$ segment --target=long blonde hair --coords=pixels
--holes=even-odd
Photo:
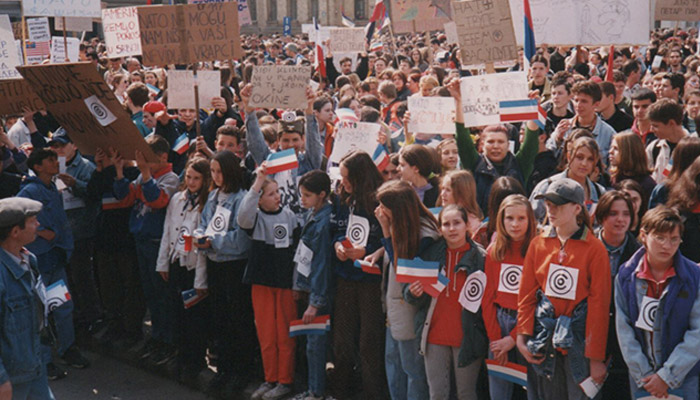
[[[531,240],[535,237],[537,225],[536,219],[530,203],[526,197],[520,194],[511,194],[504,199],[500,206],[497,214],[496,229],[496,237],[491,250],[491,256],[498,261],[503,261],[510,244],[513,239],[509,236],[505,227],[505,212],[508,207],[519,206],[525,207],[527,215],[528,223],[527,231],[520,250],[521,257],[525,257],[528,248]]]
[[[477,201],[476,184],[475,180],[471,172],[466,170],[454,170],[446,173],[442,180],[441,185],[444,185],[445,180],[449,179],[450,185],[456,204],[464,208],[469,213],[475,215],[482,221],[484,217]],[[438,205],[445,206],[440,202],[443,200],[439,199],[437,200],[441,203]]]

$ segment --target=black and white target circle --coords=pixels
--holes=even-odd
[[[46,303],[47,307],[50,312],[55,310],[57,308],[64,304],[64,302],[61,298],[57,297],[52,297],[48,299],[47,298]]]
[[[569,294],[574,288],[574,278],[572,274],[568,271],[564,269],[559,269],[549,274],[549,286],[551,290],[555,295],[562,296]]]
[[[226,226],[226,221],[227,223],[225,216],[222,214],[215,214],[211,224],[213,231],[218,232],[222,232]]]
[[[514,292],[518,291],[522,272],[520,267],[513,265],[504,266],[501,272],[501,283],[502,287],[509,291]]]
[[[646,325],[650,327],[654,327],[655,319],[658,307],[658,301],[650,301],[643,305],[642,309],[640,310],[642,319]]]
[[[470,302],[480,302],[481,299],[484,293],[484,284],[478,279],[470,279],[465,286],[464,289],[466,299]]]
[[[102,120],[106,119],[109,115],[108,111],[104,105],[98,102],[93,102],[89,104],[90,110],[93,114],[98,120]]]
[[[184,244],[185,242],[184,236],[187,235],[189,236],[190,234],[190,230],[188,227],[184,226],[183,225],[180,229],[178,240],[177,240],[179,244]]]
[[[359,243],[363,243],[368,234],[367,229],[361,222],[355,222],[349,226],[347,232],[347,236],[351,242],[356,244]]]
[[[281,240],[287,237],[287,228],[283,225],[276,225],[273,230],[274,238],[277,240]]]

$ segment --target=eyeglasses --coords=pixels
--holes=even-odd
[[[672,246],[676,246],[680,244],[683,240],[679,237],[673,237],[671,238],[657,234],[652,234],[651,236],[658,244],[665,245],[670,243]]]

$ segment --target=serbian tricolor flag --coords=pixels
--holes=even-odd
[[[344,11],[341,11],[341,16],[342,20],[341,21],[343,24],[344,25],[348,27],[355,27],[355,23],[348,17],[344,14]]]
[[[340,108],[335,111],[335,113],[337,118],[334,122],[334,124],[336,124],[341,121],[361,122],[359,120],[359,119],[353,110],[349,108]]]
[[[344,237],[340,242],[343,247],[347,249],[349,249],[353,248],[353,245],[351,241],[346,237]]]
[[[370,274],[377,275],[381,275],[381,271],[378,265],[370,263],[370,262],[359,260],[354,261],[354,266],[358,268],[361,268],[363,272]]]
[[[438,276],[437,283],[430,285],[424,286],[424,292],[430,295],[431,297],[436,298],[438,297],[449,283],[449,279],[444,275],[440,272]]]
[[[669,158],[668,162],[662,173],[665,177],[667,177],[669,176],[672,169],[673,163],[673,162],[672,158]]]
[[[403,259],[399,258],[397,262],[397,267],[396,272],[397,278],[397,282],[402,283],[412,283],[416,281],[420,281],[425,285],[431,285],[438,282],[438,278],[440,263],[438,262],[425,261],[417,257],[412,260]]]
[[[536,45],[534,33],[533,22],[530,9],[529,0],[524,0],[524,46],[523,51],[524,55],[523,59],[524,64],[523,68],[526,73],[529,69],[530,60],[536,53]]]
[[[611,45],[609,49],[607,68],[605,77],[605,81],[609,82],[613,82],[614,80],[613,76],[614,68],[613,69],[614,61],[614,54],[615,50],[614,45]]]
[[[325,59],[322,46],[318,38],[320,32],[320,28],[318,22],[314,16],[313,21],[316,37],[314,40],[315,44],[315,52],[314,67],[319,73],[322,79],[327,77],[325,62]]]
[[[370,46],[369,51],[372,52],[377,52],[383,50],[384,46],[383,47],[383,42],[379,41],[374,41]]]
[[[321,315],[323,316],[318,316],[308,324],[304,324],[302,320],[295,320],[290,322],[289,335],[292,337],[303,335],[323,335],[330,330],[330,315]]]
[[[267,158],[267,174],[274,174],[279,172],[288,170],[296,168],[299,166],[297,157],[294,148],[289,149],[270,154]]]
[[[538,103],[537,107],[538,111],[538,115],[537,119],[534,119],[534,121],[538,126],[540,129],[544,130],[546,125],[547,116],[547,112],[544,109],[540,103]]]
[[[183,301],[184,307],[186,309],[188,309],[200,302],[209,295],[205,294],[201,295],[198,295],[195,289],[189,289],[181,293]]]
[[[190,143],[189,139],[186,133],[184,133],[178,137],[173,147],[173,151],[180,155],[184,154],[189,148],[190,144]]]
[[[383,18],[385,15],[387,11],[385,6],[383,2],[383,0],[376,0],[375,6],[372,15],[369,20],[371,22],[376,22]]]
[[[524,100],[520,100],[500,101],[500,122],[515,122],[532,120],[536,120],[539,118],[538,113],[538,103],[537,99],[528,99]]]
[[[495,360],[486,359],[487,369],[490,376],[496,377],[516,384],[522,386],[527,386],[527,367],[514,363],[508,362],[504,365],[502,365]]]
[[[150,84],[146,84],[150,94],[154,95],[152,96],[156,96],[160,93],[160,89],[155,86]]]
[[[384,170],[388,165],[390,163],[390,159],[383,145],[379,144],[375,150],[372,158],[374,163],[377,167],[380,172]]]

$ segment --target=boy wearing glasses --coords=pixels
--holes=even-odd
[[[700,345],[700,267],[682,255],[678,249],[680,244],[684,226],[680,216],[676,210],[663,206],[658,206],[645,214],[642,220],[640,239],[643,245],[621,268],[617,276],[615,287],[616,327],[622,354],[629,369],[632,398],[644,391],[658,398],[665,398],[670,394],[675,394],[686,400],[698,399],[698,375],[700,371],[700,353],[696,350]]]

